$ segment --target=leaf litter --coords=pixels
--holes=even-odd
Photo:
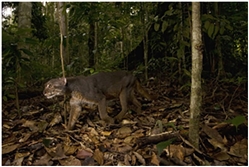
[[[53,165],[72,166],[89,165],[93,166],[102,165],[124,165],[128,166],[139,165],[209,165],[248,165],[248,130],[247,96],[246,92],[243,88],[239,89],[233,85],[222,85],[223,89],[216,87],[214,92],[211,85],[210,90],[206,90],[205,96],[203,100],[203,111],[201,115],[200,144],[200,149],[195,148],[188,142],[189,104],[189,93],[184,92],[175,85],[173,89],[170,84],[163,86],[164,80],[156,84],[152,84],[148,87],[153,93],[158,95],[158,99],[150,103],[140,97],[139,98],[143,105],[141,116],[130,110],[119,124],[103,126],[99,118],[96,107],[86,108],[77,122],[74,130],[68,132],[64,123],[63,105],[61,106],[58,99],[49,100],[42,96],[38,96],[30,99],[21,99],[20,104],[23,112],[21,119],[17,115],[17,111],[11,101],[3,103],[2,154],[2,165],[22,165],[49,166]],[[108,109],[109,114],[113,116],[121,109],[118,101],[112,102]],[[235,99],[233,93],[237,88]]]

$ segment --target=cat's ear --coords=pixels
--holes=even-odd
[[[66,77],[63,77],[62,80],[63,80],[63,84],[66,85],[67,84],[67,80]]]

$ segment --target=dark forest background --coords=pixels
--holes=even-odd
[[[72,76],[82,74],[88,75],[100,71],[111,71],[121,69],[132,71],[141,78],[147,78],[144,74],[147,69],[147,76],[167,79],[189,91],[190,87],[191,65],[191,3],[183,2],[133,2],[111,2],[107,3],[73,2],[64,3],[63,9],[66,19],[66,33],[63,44],[66,49],[64,59],[66,76]],[[32,16],[26,28],[20,26],[22,10],[18,2],[2,2],[2,77],[3,101],[16,96],[16,91],[28,91],[38,88],[42,88],[44,82],[53,77],[61,77],[60,42],[59,14],[57,4],[53,2],[42,3],[34,2],[30,8],[26,8],[24,12],[30,11]],[[230,2],[224,3],[209,2],[201,4],[201,12],[203,44],[203,81],[208,80],[238,85],[247,84],[248,22],[248,4],[240,2]],[[12,9],[12,15],[6,15],[7,9]],[[148,58],[144,59],[146,54]]]

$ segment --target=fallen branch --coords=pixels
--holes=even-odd
[[[139,147],[141,147],[148,144],[156,144],[160,142],[165,141],[169,139],[176,138],[176,140],[181,140],[179,136],[179,132],[165,132],[163,133],[162,133],[155,135],[142,137],[137,139],[136,143],[137,143]]]

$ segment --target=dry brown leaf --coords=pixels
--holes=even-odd
[[[123,139],[126,137],[131,135],[132,131],[130,127],[124,127],[126,126],[122,127],[118,130],[116,134],[118,138]]]
[[[36,122],[35,121],[25,120],[25,122],[21,125],[24,127],[26,127],[30,129],[31,131],[36,132],[40,129],[36,126]]]
[[[248,140],[246,139],[242,139],[241,141],[237,142],[232,146],[230,147],[230,151],[229,153],[238,157],[245,157],[245,154],[247,157],[248,153]]]
[[[159,166],[160,161],[159,161],[157,156],[153,151],[151,158],[151,163],[157,166]]]
[[[117,148],[117,151],[120,153],[124,153],[132,150],[132,147],[128,145],[124,145],[126,146],[121,146]]]
[[[134,138],[133,136],[129,136],[124,139],[124,143],[129,144],[131,144]]]
[[[50,148],[44,147],[47,152],[51,157],[52,155],[53,160],[56,160],[66,158],[65,153],[64,155],[64,151],[62,147],[62,144],[59,144],[55,147]]]
[[[223,142],[223,139],[217,130],[209,127],[210,126],[204,125],[203,125],[202,129],[211,139],[215,139],[217,141],[221,143]]]
[[[147,116],[148,123],[153,124],[156,122],[154,118],[150,116]]]
[[[56,155],[59,157],[64,157],[65,156],[64,151],[62,145],[63,144],[58,144],[56,148]]]
[[[11,152],[15,150],[17,147],[18,149],[19,144],[10,144],[12,145],[8,144],[7,145],[3,145],[2,148],[2,154],[6,154]]]
[[[143,156],[138,153],[134,151],[133,153],[136,157],[141,164],[142,162],[142,165],[145,165],[145,159],[142,157]]]
[[[26,157],[30,155],[30,152],[25,152],[21,153],[17,152],[15,155],[15,159],[21,158],[22,157]]]
[[[118,144],[123,143],[123,139],[115,138],[114,138],[112,142],[112,144]]]
[[[144,129],[140,129],[136,131],[132,134],[134,137],[135,138],[139,138],[145,136],[144,132],[145,130]]]
[[[80,159],[85,159],[87,157],[92,157],[93,155],[93,153],[87,150],[83,149],[82,149],[78,151],[76,157]]]
[[[127,166],[131,166],[130,162],[131,160],[131,156],[129,154],[125,154],[124,159],[124,165]]]
[[[48,162],[51,160],[51,156],[47,153],[45,153],[40,159],[35,161],[32,165],[39,166],[48,166],[53,165]]]
[[[3,126],[3,128],[9,129],[13,128],[7,124],[4,123],[2,126]]]
[[[228,150],[227,149],[224,145],[224,144],[214,139],[208,139],[209,143],[213,145],[215,149],[216,147],[217,149],[217,147],[224,151]]]
[[[104,158],[108,163],[108,161],[113,162],[114,160],[114,155],[115,157],[114,153],[108,152],[104,152]]]
[[[93,127],[95,126],[92,121],[88,118],[87,119],[87,124]]]
[[[136,163],[136,159],[137,159],[135,155],[133,154],[132,153],[131,160],[132,161],[131,164],[133,167]]]
[[[132,132],[131,128],[126,126],[124,126],[120,128],[117,133],[118,135],[129,134]]]
[[[213,129],[221,129],[230,125],[228,124],[230,123],[222,122],[218,124],[213,127]]]
[[[183,161],[185,156],[186,156],[186,153],[188,153],[194,150],[187,150],[181,145],[170,145],[170,146],[164,149],[169,157],[173,157],[178,159],[182,161]]]
[[[75,153],[78,147],[73,145],[74,146],[68,145],[64,145],[63,150],[64,148],[65,155],[71,155]]]
[[[125,165],[122,161],[118,161],[117,166],[125,166]]]
[[[170,145],[169,147],[169,151],[171,156],[169,157],[175,157],[182,161],[184,160],[185,153],[185,149],[181,146],[183,145]],[[168,149],[167,147],[166,149]]]
[[[214,164],[213,162],[212,166],[226,166],[226,162],[222,161],[217,161],[219,160],[214,159]],[[211,166],[211,165],[210,164],[210,166]]]
[[[103,152],[102,152],[97,148],[94,152],[93,158],[100,164],[98,165],[103,165],[104,163],[104,156]]]
[[[102,131],[101,134],[105,136],[110,136],[112,132],[113,131]]]
[[[37,127],[39,131],[40,132],[44,131],[47,127],[48,125],[47,121],[40,121],[38,122],[37,123]]]
[[[22,166],[22,164],[24,157],[20,157],[20,158],[15,159],[12,163],[13,166]]]
[[[20,143],[25,142],[26,142],[33,133],[28,133],[24,134],[24,137],[19,140]]]
[[[229,159],[230,159],[230,157],[226,152],[222,151],[212,156],[214,158],[220,161],[225,161]]]
[[[59,160],[60,164],[60,165],[65,166],[81,166],[81,161],[76,158],[75,157],[71,155],[70,157],[65,159],[61,159]]]
[[[84,139],[85,142],[92,142],[91,137],[90,139],[88,134],[83,134],[81,138]]]
[[[98,132],[94,129],[96,128],[88,127],[92,130],[90,130],[90,135],[93,136],[99,136]]]
[[[188,148],[184,147],[185,153],[185,157],[191,155],[194,151],[194,149],[192,148]]]
[[[154,127],[151,132],[151,135],[154,135],[162,133],[162,128],[158,127]]]
[[[100,136],[89,136],[91,137],[91,141],[96,145],[99,145],[100,141],[100,137],[99,139]]]
[[[12,164],[12,165],[17,166],[22,166],[23,159],[31,154],[29,152],[23,153],[19,153],[19,152],[15,154],[15,159]]]
[[[96,166],[95,159],[94,161],[93,157],[87,157],[87,159],[86,157],[82,163],[82,166]]]

